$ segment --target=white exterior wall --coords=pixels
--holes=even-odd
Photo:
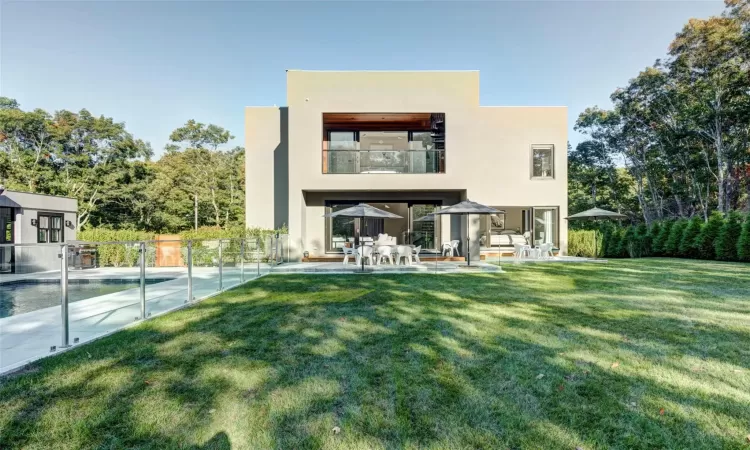
[[[333,72],[287,71],[288,135],[288,223],[293,256],[299,257],[304,250],[315,256],[325,252],[324,206],[318,202],[306,202],[306,192],[333,191],[366,192],[373,197],[381,197],[380,191],[454,191],[458,197],[489,205],[516,206],[559,206],[558,224],[561,250],[567,249],[567,225],[562,218],[567,216],[567,109],[563,107],[483,107],[479,105],[479,72]],[[445,174],[322,174],[322,119],[323,113],[446,113]],[[261,117],[247,122],[246,145],[251,150],[247,155],[248,226],[266,223],[259,215],[272,216],[267,199],[258,199],[258,193],[270,193],[266,186],[273,186],[273,170],[250,174],[253,166],[266,166],[273,144],[260,136],[261,130],[278,126],[278,118]],[[531,145],[552,144],[555,148],[555,180],[531,180]],[[451,231],[450,224],[466,223],[462,220],[445,217],[441,222],[443,240],[465,235],[465,225]],[[479,255],[479,217],[472,222],[472,256]],[[256,108],[247,108],[246,117],[257,117]]]

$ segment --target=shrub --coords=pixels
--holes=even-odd
[[[739,213],[732,211],[725,220],[714,243],[714,248],[717,260],[736,261],[738,258],[738,243],[742,230],[742,218]]]
[[[742,261],[750,261],[750,213],[745,218],[739,239],[737,243],[737,249],[738,259]]]
[[[659,254],[657,247],[657,240],[663,226],[663,222],[653,222],[651,226],[648,230],[649,255],[656,256]]]
[[[623,227],[616,226],[611,228],[606,245],[606,256],[612,258],[617,258],[621,256],[619,252],[622,240],[625,230]]]
[[[631,226],[631,236],[628,242],[628,248],[627,246],[628,253],[631,258],[638,258],[646,256],[649,256],[651,247],[650,240],[648,233],[648,228],[644,222],[636,226]]]
[[[699,216],[695,215],[688,223],[683,232],[678,248],[678,255],[687,258],[698,258],[699,256],[698,248],[696,244],[696,240],[700,233],[704,223],[703,219]]]
[[[684,231],[688,224],[688,221],[684,219],[680,219],[670,225],[669,234],[663,249],[663,253],[668,256],[672,256],[674,257],[679,256],[679,246]]]
[[[667,220],[659,224],[659,229],[657,234],[653,236],[652,245],[652,253],[656,256],[664,256],[666,253],[666,244],[669,238],[671,229],[675,222],[671,220]]]
[[[631,225],[623,229],[620,234],[620,239],[618,244],[616,248],[616,257],[623,258],[630,257],[630,249],[635,237],[635,226]]]
[[[695,245],[699,258],[710,260],[716,259],[715,242],[720,230],[725,222],[722,214],[718,212],[714,212],[709,216],[709,220],[703,225],[699,234],[695,240]]]
[[[591,257],[598,256],[603,254],[603,234],[600,232],[592,230],[570,230],[568,234],[568,254],[572,256],[576,256]],[[595,248],[598,249],[599,255],[595,255]],[[598,243],[595,242],[595,235]]]
[[[103,228],[90,228],[77,233],[77,240],[93,242],[119,242],[112,244],[96,244],[98,266],[121,267],[133,267],[138,265],[139,251],[139,243],[124,243],[132,241],[144,241],[151,240],[155,237],[152,233],[133,230],[115,230]],[[152,251],[147,251],[147,263],[152,262],[155,258],[155,253]]]

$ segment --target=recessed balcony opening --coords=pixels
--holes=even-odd
[[[445,113],[323,113],[322,154],[323,174],[410,174],[445,173]]]

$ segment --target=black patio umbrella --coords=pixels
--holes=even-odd
[[[324,215],[324,217],[347,217],[364,219],[368,218],[399,219],[404,217],[376,208],[367,204],[361,203],[357,205]],[[360,246],[363,250],[360,256],[362,270],[364,273],[364,245],[360,239]]]
[[[478,215],[487,215],[491,214],[504,213],[504,210],[500,210],[474,202],[466,200],[433,213],[431,214],[438,215],[448,214],[451,215],[466,215],[467,217],[473,214]],[[470,266],[470,229],[470,220],[467,220],[467,246],[466,250],[467,258],[467,265]]]
[[[629,216],[595,207],[591,209],[575,214],[565,218],[567,220],[586,220],[598,222],[600,220],[619,220],[628,219]],[[595,247],[594,259],[597,259],[598,252],[597,229],[594,229]]]

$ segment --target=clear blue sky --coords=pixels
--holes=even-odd
[[[134,135],[150,142],[159,155],[171,131],[190,118],[227,127],[236,137],[234,143],[242,145],[244,105],[285,105],[285,69],[352,70],[400,70],[479,69],[480,73],[482,105],[568,105],[572,145],[581,140],[571,129],[579,112],[589,105],[609,106],[609,94],[656,59],[665,57],[668,44],[689,18],[721,14],[724,5],[720,0],[697,2],[606,2],[390,2],[270,2],[165,1],[161,2],[53,2],[0,0],[0,95],[16,98],[24,109],[75,110],[82,108],[123,121]]]

